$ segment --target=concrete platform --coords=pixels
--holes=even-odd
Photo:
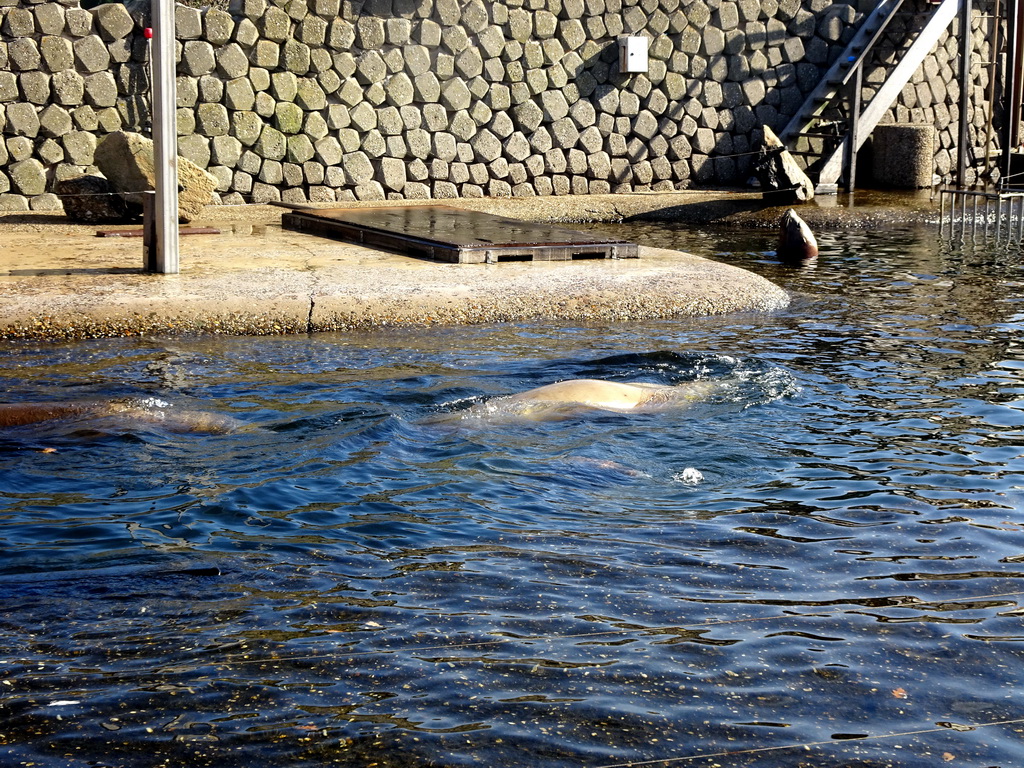
[[[376,328],[407,324],[449,325],[523,321],[627,321],[780,309],[788,304],[788,295],[774,284],[747,271],[680,252],[641,248],[639,259],[485,264],[441,264],[281,229],[280,222],[286,208],[270,206],[210,207],[203,218],[191,225],[218,228],[222,234],[181,237],[181,273],[175,276],[143,273],[140,239],[96,237],[96,231],[110,226],[70,225],[62,214],[10,214],[0,217],[0,339],[73,339],[161,334],[274,334]],[[701,216],[718,217],[724,210],[749,211],[762,206],[756,194],[664,193],[593,197],[444,201],[453,204],[534,221],[613,220],[701,206]]]

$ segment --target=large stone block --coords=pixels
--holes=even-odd
[[[75,177],[57,180],[54,185],[54,191],[62,198],[64,211],[70,220],[89,224],[123,222],[135,220],[141,215],[141,208],[128,206],[124,199],[107,179],[99,176],[80,175]]]
[[[291,35],[292,20],[285,11],[275,6],[269,6],[256,23],[262,37],[270,42],[282,43],[289,39]]]
[[[223,100],[224,92],[224,81],[219,77],[211,75],[204,75],[198,79],[198,88],[199,100],[202,102],[219,102]]]
[[[74,54],[71,41],[63,37],[51,35],[45,35],[40,39],[39,46],[42,62],[51,73],[55,73],[74,67]]]
[[[120,3],[105,3],[96,7],[94,11],[94,24],[96,30],[105,41],[112,41],[122,39],[131,33],[135,27],[135,23],[125,6]]]
[[[472,101],[472,95],[465,83],[461,78],[455,77],[442,84],[440,102],[448,109],[454,111],[468,109]]]
[[[258,173],[264,161],[256,152],[249,150],[244,150],[236,166],[239,171],[252,176]]]
[[[46,192],[46,172],[42,163],[33,157],[7,165],[6,172],[11,184],[11,189],[16,193],[28,196],[38,195]]]
[[[321,163],[326,166],[333,166],[340,163],[343,153],[339,140],[332,136],[325,136],[314,143],[314,157]]]
[[[199,105],[196,110],[196,127],[203,136],[210,137],[218,137],[227,136],[230,127],[228,111],[224,105],[217,103],[204,103]]]
[[[184,44],[180,66],[189,75],[196,77],[212,72],[216,66],[216,60],[212,46],[207,42],[200,40],[189,40]]]
[[[11,7],[4,16],[0,29],[5,36],[12,38],[27,37],[32,36],[35,32],[35,19],[33,13],[26,8],[16,7]]]
[[[281,191],[275,186],[256,181],[253,186],[251,201],[255,204],[265,204],[282,201]]]
[[[413,96],[415,101],[430,103],[435,103],[440,100],[441,92],[441,86],[436,76],[431,72],[426,72],[416,76],[413,82]]]
[[[285,134],[270,125],[264,125],[259,138],[254,145],[254,151],[261,157],[265,159],[280,160],[284,158],[287,150],[287,140]]]
[[[318,47],[323,46],[327,39],[328,33],[328,23],[321,18],[315,15],[307,15],[298,26],[297,33],[298,40],[304,44],[311,47]]]
[[[175,31],[175,37],[179,40],[196,40],[202,38],[203,30],[201,13],[198,8],[181,5],[174,5]]]
[[[256,25],[250,18],[239,18],[233,36],[234,40],[245,49],[251,49],[259,39],[260,33]]]
[[[220,46],[215,52],[215,62],[218,73],[229,79],[244,77],[248,73],[250,65],[249,57],[238,43],[233,42]]]
[[[60,139],[65,152],[65,158],[68,163],[79,166],[92,166],[97,140],[92,131],[82,130],[76,130],[66,134]]]
[[[7,46],[8,60],[8,66],[15,71],[28,71],[38,69],[42,62],[39,47],[34,38],[30,37],[13,39]]]
[[[318,111],[326,108],[327,104],[327,100],[326,95],[315,78],[298,78],[295,97],[295,103],[302,109],[308,111]]]
[[[304,115],[302,109],[297,104],[290,102],[280,102],[276,104],[274,111],[274,125],[281,133],[290,135],[299,133],[302,129]]]
[[[193,108],[178,108],[176,111],[176,135],[180,137],[194,134],[196,129],[196,117]]]
[[[286,160],[291,163],[302,164],[312,159],[316,153],[313,144],[307,135],[301,134],[289,136],[287,140],[287,145]]]
[[[322,185],[326,179],[326,167],[321,163],[311,160],[303,163],[302,168],[303,178],[305,183],[311,185]]]
[[[233,167],[237,164],[243,151],[243,146],[240,140],[233,136],[223,135],[212,137],[210,147],[211,163],[222,166]]]
[[[66,24],[65,28],[67,33],[73,37],[78,38],[86,36],[92,33],[93,29],[93,14],[89,11],[81,8],[71,7],[66,10],[65,14]]]
[[[18,84],[23,100],[35,105],[46,105],[50,99],[50,75],[38,70],[25,72],[21,72],[18,76]]]
[[[328,26],[325,43],[327,47],[335,51],[347,51],[354,46],[355,40],[355,26],[348,21],[343,19],[333,19]]]
[[[356,67],[355,74],[359,81],[365,85],[377,83],[384,79],[388,72],[388,68],[380,54],[374,50],[370,50],[365,52],[358,57],[355,62]]]
[[[203,37],[214,46],[221,46],[231,41],[235,33],[235,22],[233,17],[228,13],[218,8],[208,8],[202,15]]]
[[[878,125],[872,133],[873,161],[873,174],[875,182],[896,188],[913,189],[931,187],[935,168],[935,126],[928,124],[921,125],[903,124]]]
[[[369,157],[361,151],[344,154],[341,162],[341,166],[345,173],[347,183],[354,186],[364,184],[372,180],[374,173],[374,169]]]
[[[259,138],[264,124],[262,118],[253,111],[236,111],[231,114],[231,126],[230,133],[234,136],[245,146],[253,146]]]
[[[6,125],[3,129],[5,133],[17,136],[34,137],[39,133],[40,123],[37,111],[34,105],[23,102],[7,104],[6,111]]]
[[[364,133],[376,128],[378,124],[378,116],[377,111],[368,103],[363,101],[354,106],[349,112],[350,122],[353,128],[361,133]]]
[[[99,72],[86,77],[84,84],[86,102],[97,109],[114,106],[117,102],[118,91],[113,75],[109,72]]]
[[[567,149],[576,145],[579,141],[580,133],[574,122],[571,118],[564,118],[552,124],[551,129],[551,135],[553,146],[563,149]]]
[[[180,137],[178,141],[179,169],[179,186],[181,182],[181,171],[180,166],[181,162],[187,161],[201,169],[205,169],[210,163],[211,156],[210,147],[210,140],[203,136],[194,134],[187,136]]]
[[[307,113],[304,120],[302,132],[309,137],[315,142],[327,136],[330,132],[327,122],[322,113],[320,111]]]
[[[311,65],[311,51],[309,46],[297,40],[289,39],[283,43],[282,49],[281,66],[297,75],[304,75],[309,72]]]
[[[553,122],[561,119],[565,117],[569,114],[569,104],[564,94],[561,91],[549,90],[540,94],[540,99],[544,122]]]
[[[225,84],[224,103],[229,109],[241,111],[248,111],[253,109],[255,102],[255,95],[250,81],[246,78],[238,78],[229,81]]]
[[[251,50],[249,54],[250,61],[254,67],[267,70],[273,70],[277,68],[280,62],[281,52],[280,45],[273,41],[260,39]],[[253,74],[252,69],[250,71],[250,78]]]
[[[54,104],[50,104],[39,112],[40,135],[52,138],[60,137],[71,131],[74,127],[70,113],[61,106]]]
[[[137,193],[154,189],[155,176],[152,141],[138,134],[120,131],[108,135],[96,146],[95,163],[119,193],[126,196],[126,200],[138,202]],[[179,219],[186,222],[194,219],[210,201],[217,182],[215,178],[184,158],[178,159],[179,207]]]

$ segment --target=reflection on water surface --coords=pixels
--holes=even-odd
[[[0,433],[0,582],[5,596],[0,625],[0,741],[14,765],[74,766],[431,765],[1012,766],[1019,760],[1024,713],[1020,705],[1024,599],[1022,272],[1019,254],[948,248],[926,231],[818,233],[822,255],[811,269],[787,270],[770,259],[771,234],[730,231],[697,233],[648,224],[614,232],[641,242],[704,252],[766,275],[795,293],[786,313],[598,327],[492,327],[266,339],[159,340],[6,347],[1,378],[6,401],[143,396],[239,419],[255,429],[182,437],[149,422],[56,423]],[[738,378],[743,387],[677,412],[627,416],[608,412],[550,423],[489,423],[446,418],[481,400],[574,376],[663,383]]]

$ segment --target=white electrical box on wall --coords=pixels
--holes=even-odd
[[[646,73],[648,69],[648,38],[641,36],[630,36],[618,38],[619,52],[619,65],[620,73]]]

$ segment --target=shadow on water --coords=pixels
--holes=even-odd
[[[258,339],[112,340],[48,346],[8,345],[0,378],[6,401],[145,396],[230,417],[257,429],[181,435],[144,424],[101,431],[73,423],[0,434],[1,743],[10,764],[152,766],[156,765],[613,766],[642,763],[796,767],[1014,765],[1019,753],[1024,541],[1021,261],[1014,252],[947,247],[925,229],[818,233],[822,253],[813,269],[793,270],[774,263],[765,233],[700,233],[661,223],[613,230],[637,242],[691,250],[752,269],[784,285],[796,298],[787,312],[652,323],[490,327]],[[673,384],[740,380],[732,394],[669,413],[589,414],[552,423],[436,425],[431,417],[568,377]]]

